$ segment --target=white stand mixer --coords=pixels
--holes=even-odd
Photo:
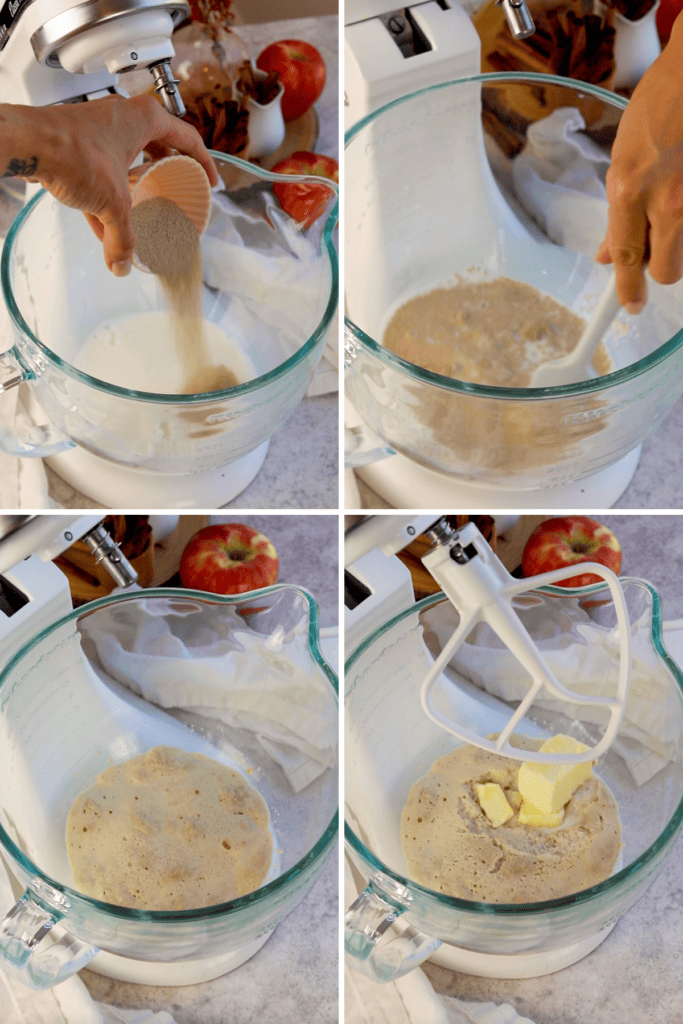
[[[61,516],[31,515],[5,515],[0,518],[0,666],[4,666],[18,649],[45,626],[73,610],[67,576],[51,562],[77,541],[83,539],[90,549],[96,562],[102,562],[122,590],[136,584],[137,574],[102,525],[102,515]]]
[[[126,94],[119,84],[119,75],[146,67],[154,78],[155,88],[168,111],[181,118],[185,110],[170,63],[175,51],[170,38],[175,27],[189,15],[189,5],[183,0],[91,0],[81,3],[65,0],[6,0],[0,10],[0,101],[38,106],[100,98],[113,93]],[[106,507],[118,507],[125,493],[128,507],[220,507],[230,501],[253,480],[263,465],[268,449],[268,441],[228,467],[187,477],[164,474],[151,475],[110,463],[79,447],[47,457],[46,461],[64,481]],[[36,422],[41,422],[45,414],[31,396],[25,399]]]
[[[433,0],[393,10],[386,0],[351,0],[345,6],[345,129],[394,99],[430,86],[480,73],[481,43],[472,21],[455,0]],[[345,409],[347,466],[393,508],[414,508],[417,494],[421,508],[461,507],[511,509],[522,507],[587,509],[612,506],[630,483],[640,458],[640,446],[595,474],[536,492],[443,474],[390,449],[369,428],[348,398]],[[519,39],[529,35],[535,30],[524,0],[501,0],[510,31]],[[346,348],[346,360],[354,359],[354,340],[350,334]]]
[[[120,588],[124,590],[134,587],[137,575],[101,524],[101,516],[20,515],[0,517],[0,670],[4,670],[12,656],[25,644],[72,610],[68,579],[51,561],[80,538],[84,540],[98,562],[103,561]],[[99,950],[91,961],[86,953],[81,965],[105,976],[138,984],[187,985],[211,980],[240,966],[260,949],[272,934],[272,928],[266,928],[263,932],[242,942],[236,949],[195,960],[160,962]],[[187,744],[186,726],[163,715],[136,714],[136,707],[145,703],[131,694],[129,703],[111,693],[108,698],[114,707],[123,706],[142,733],[149,729],[156,742],[172,745]],[[5,939],[15,917],[21,916],[24,905],[21,899],[4,921]],[[191,749],[204,750],[205,743],[199,732],[193,739]],[[55,939],[54,955],[65,955],[65,940]],[[34,944],[39,944],[50,924],[36,934]],[[79,696],[87,704],[91,698],[86,691]],[[24,923],[18,926],[17,936],[23,934]],[[83,733],[85,745],[92,741]]]
[[[533,590],[567,578],[567,568],[517,581],[505,569],[472,522],[456,531],[444,517],[431,515],[415,517],[388,515],[366,517],[347,532],[344,561],[352,578],[362,578],[368,596],[351,607],[347,600],[347,627],[356,647],[364,635],[362,606],[367,599],[372,629],[380,615],[370,595],[383,594],[386,626],[379,646],[389,650],[397,640],[395,678],[401,674],[398,664],[424,665],[424,676],[419,683],[420,668],[416,668],[415,689],[426,717],[464,742],[523,761],[529,753],[509,745],[508,737],[523,721],[522,733],[530,726],[525,714],[544,687],[562,701],[585,703],[586,695],[578,695],[560,685],[515,611],[516,601],[534,602]],[[506,951],[509,955],[486,953],[453,940],[441,944],[409,926],[398,934],[375,959],[374,947],[398,917],[391,909],[393,883],[399,914],[414,898],[403,891],[395,877],[381,880],[388,898],[383,912],[372,894],[372,881],[347,912],[347,944],[353,966],[377,981],[399,976],[428,957],[448,969],[495,978],[530,977],[550,973],[579,960],[605,939],[616,921],[566,946],[547,950]],[[421,636],[417,615],[394,617],[397,587],[391,587],[392,574],[383,572],[381,557],[387,562],[422,532],[434,545],[421,560],[459,612],[459,625],[430,667],[429,660],[416,659],[408,637]],[[458,647],[464,643],[475,623],[486,622],[531,677],[528,693],[511,715],[507,707],[495,709],[480,690],[475,694],[456,690],[441,673]],[[618,683],[614,695],[587,698],[606,712],[602,737],[582,754],[534,754],[537,762],[573,764],[602,755],[611,747],[622,721],[631,675],[631,650],[628,610],[619,580],[606,568],[592,563],[590,568],[609,585],[618,624]],[[356,833],[354,793],[361,786],[372,787],[380,761],[395,785],[400,769],[381,756],[379,763],[368,751],[366,764],[362,739],[347,743],[347,771],[359,772],[359,778],[346,778],[351,822]],[[367,705],[358,704],[371,717],[381,708],[387,717],[387,733],[402,736],[399,747],[407,765],[415,753],[407,739],[407,729],[425,733],[420,723],[401,719],[406,692],[398,687],[391,693],[395,705],[389,714],[378,679],[376,691]],[[393,820],[388,810],[386,819],[376,821],[378,834],[385,835]],[[347,688],[359,684],[347,666]],[[390,784],[385,796],[388,807],[395,797]],[[346,715],[350,737],[357,727]],[[499,733],[496,739],[488,738],[492,728]],[[351,846],[351,862],[357,863]]]

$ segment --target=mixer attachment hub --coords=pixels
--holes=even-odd
[[[177,88],[179,81],[175,76],[168,61],[162,61],[149,67],[155,81],[155,90],[159,95],[166,109],[177,117],[182,117],[185,113],[185,107]]]
[[[535,26],[527,5],[526,0],[496,0],[497,6],[502,6],[507,22],[509,28],[514,38],[519,39],[524,39],[534,34],[536,30]]]
[[[118,545],[100,523],[82,538],[95,557],[96,563],[102,563],[120,588],[125,588],[132,586],[137,580],[138,576],[137,572],[122,553]]]

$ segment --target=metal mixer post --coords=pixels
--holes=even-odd
[[[496,0],[496,4],[502,7],[509,28],[513,36],[518,39],[524,39],[534,34],[536,29],[527,5],[526,0]]]
[[[90,0],[80,3],[69,0],[5,0],[0,9],[0,101],[38,106],[98,98],[118,91],[118,74],[147,67],[154,80],[156,90],[168,111],[181,117],[185,111],[170,64],[175,52],[170,38],[174,28],[190,14],[186,0]]]

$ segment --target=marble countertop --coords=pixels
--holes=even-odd
[[[203,984],[179,988],[142,986],[115,981],[84,970],[79,974],[94,999],[118,1007],[168,1011],[178,1024],[245,1024],[256,1020],[273,1024],[331,1024],[338,1021],[338,847],[333,848],[320,877],[300,906],[277,926],[272,936],[252,959],[228,975]],[[319,605],[321,626],[337,625],[338,614],[338,516],[246,516],[242,521],[264,532],[274,542],[280,561],[280,581],[298,584],[311,591]]]
[[[457,998],[511,1003],[520,1015],[538,1024],[622,1024],[626,1021],[642,1024],[670,1024],[683,1018],[683,837],[679,836],[658,878],[639,902],[619,920],[614,930],[596,950],[580,962],[557,973],[537,979],[497,981],[459,974],[428,964],[425,971],[437,991]],[[664,620],[683,618],[683,520],[677,516],[608,515],[599,518],[617,534],[623,550],[623,574],[642,577],[657,587],[662,598]]]

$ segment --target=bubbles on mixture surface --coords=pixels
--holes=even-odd
[[[76,887],[85,894],[118,905],[151,910],[194,909],[226,902],[259,888],[279,871],[279,854],[266,802],[241,773],[208,757],[169,747],[155,747],[146,753],[106,769],[72,807],[67,820],[67,848]]]

